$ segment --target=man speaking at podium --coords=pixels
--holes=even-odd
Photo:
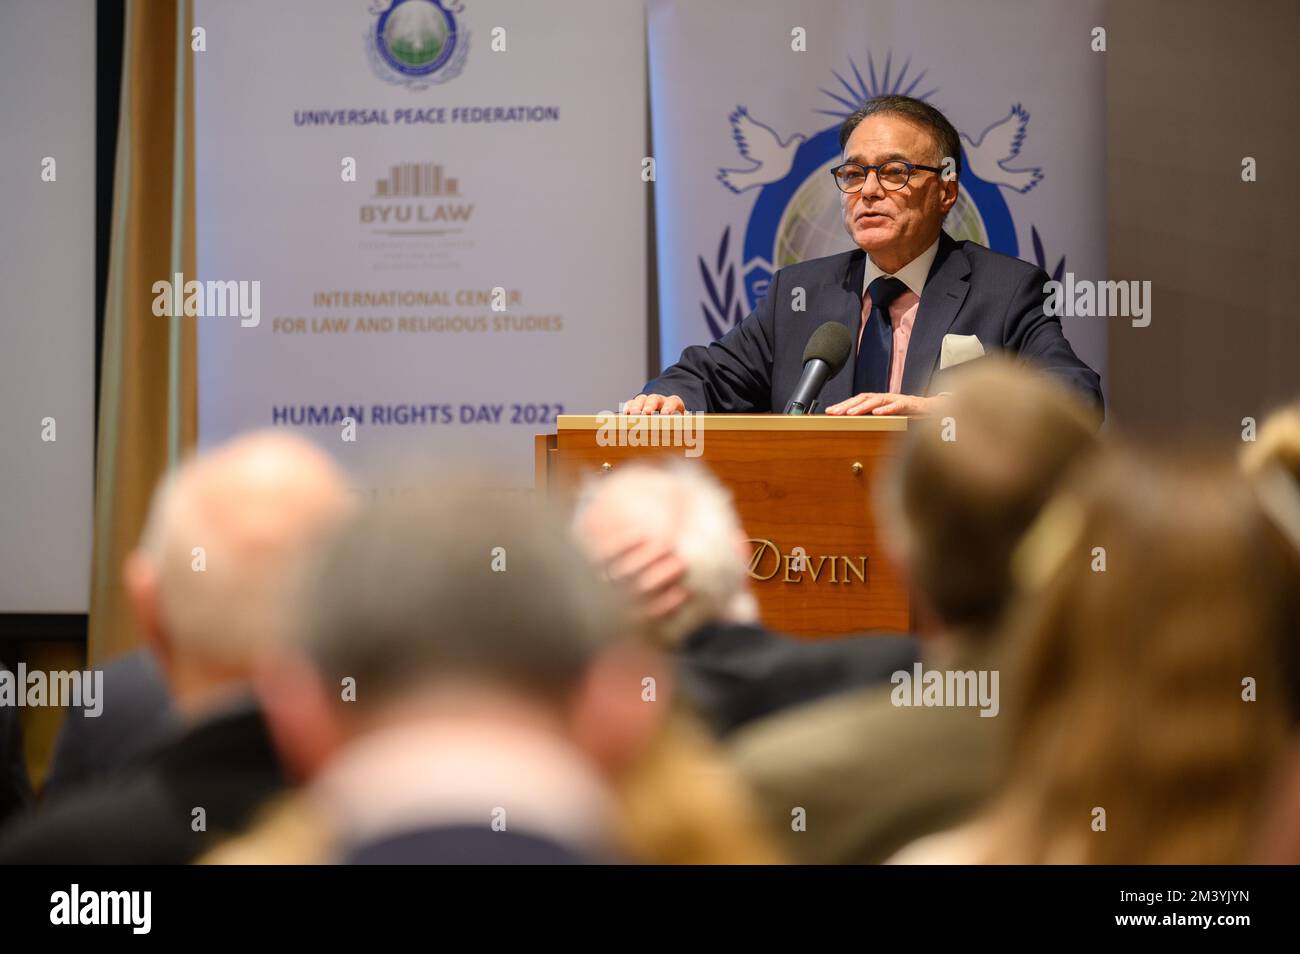
[[[955,241],[942,231],[943,220],[957,200],[961,158],[958,134],[949,121],[931,105],[904,95],[874,98],[846,120],[839,134],[844,162],[831,171],[842,194],[843,223],[858,249],[785,267],[773,275],[767,293],[754,311],[721,339],[707,346],[693,346],[622,408],[625,414],[690,411],[760,413],[782,410],[795,391],[804,368],[804,350],[815,330],[829,322],[846,326],[853,346],[849,357],[821,390],[821,404],[829,415],[922,415],[935,411],[932,385],[936,372],[996,350],[1019,356],[1065,384],[1100,412],[1103,402],[1098,375],[1075,355],[1056,317],[1044,315],[1047,275],[1039,268],[970,241]]]

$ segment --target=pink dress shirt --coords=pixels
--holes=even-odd
[[[892,344],[889,379],[889,393],[901,393],[903,375],[911,332],[919,306],[920,298],[916,293],[908,289],[898,296],[889,307],[892,326]],[[869,295],[864,294],[858,341],[860,347],[862,334],[871,311],[872,305]]]
[[[894,275],[909,287],[893,301],[889,307],[892,329],[892,344],[889,379],[889,393],[902,393],[902,382],[910,337],[919,308],[920,296],[938,250],[938,239],[927,250],[897,271]],[[870,315],[872,304],[866,288],[875,277],[884,274],[868,259],[864,282],[863,301],[858,339],[860,348],[862,334]]]

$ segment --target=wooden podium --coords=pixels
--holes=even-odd
[[[670,417],[669,416],[559,415],[555,433],[538,435],[534,444],[537,492],[571,498],[584,482],[638,460],[682,459],[708,466],[730,491],[751,544],[750,577],[766,624],[777,630],[810,638],[870,630],[912,631],[911,606],[906,588],[884,553],[873,510],[872,490],[883,465],[897,454],[907,426],[907,418],[758,415],[693,415],[691,423],[679,421],[675,444]]]

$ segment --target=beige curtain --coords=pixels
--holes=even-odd
[[[92,666],[135,646],[138,641],[121,582],[122,561],[139,537],[154,484],[195,442],[197,428],[195,319],[158,317],[152,313],[153,283],[182,272],[186,280],[196,277],[194,241],[193,56],[190,48],[191,0],[130,0],[126,12],[121,99],[114,183],[111,246],[106,302],[101,373],[94,539],[88,655]]]

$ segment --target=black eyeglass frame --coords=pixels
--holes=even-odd
[[[854,161],[848,161],[829,170],[837,187],[843,194],[856,194],[864,189],[872,171],[876,172],[877,179],[884,191],[899,191],[908,185],[914,173],[918,170],[939,173],[943,171],[942,167],[937,167],[912,163],[908,161],[899,159],[891,159],[877,165],[868,165]],[[886,186],[880,176],[879,170],[885,165],[901,165],[907,169],[907,177],[903,183],[893,188]],[[838,173],[850,165],[863,171],[863,183],[858,189],[852,190],[844,189],[841,184]]]

